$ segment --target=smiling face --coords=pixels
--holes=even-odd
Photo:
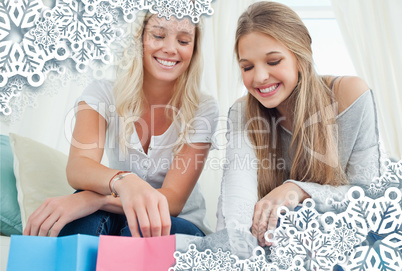
[[[144,30],[143,39],[144,52],[143,54],[144,76],[144,85],[147,81],[174,82],[181,75],[185,72],[189,65],[193,54],[195,41],[195,27],[188,18],[183,19],[179,21],[172,16],[169,21],[164,18],[159,18],[154,14],[149,20]]]
[[[265,108],[277,108],[280,114],[284,115],[286,108],[284,101],[288,98],[295,88],[298,81],[298,76],[297,61],[295,55],[282,44],[270,36],[257,32],[252,32],[241,37],[238,43],[238,48],[239,64],[241,68],[243,81],[249,93],[255,97]]]

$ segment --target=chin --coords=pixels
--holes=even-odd
[[[260,104],[264,106],[265,108],[269,109],[273,109],[277,107],[278,105],[278,104],[270,102],[262,101],[258,100]]]

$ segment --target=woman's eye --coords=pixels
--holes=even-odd
[[[156,34],[152,35],[154,36],[154,38],[158,39],[162,39],[165,37],[158,35],[154,35]]]
[[[254,67],[252,66],[248,67],[244,67],[243,69],[245,73],[246,72],[252,69]]]
[[[179,40],[178,42],[183,45],[187,45],[191,42],[186,41],[183,41]]]
[[[277,60],[279,61],[269,62],[268,61],[268,65],[274,66],[279,64],[281,61],[282,60]]]

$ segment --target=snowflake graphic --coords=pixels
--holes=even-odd
[[[366,191],[368,196],[369,196],[374,199],[381,197],[384,193],[386,189],[385,187],[380,184],[380,182],[376,183],[370,183],[370,184]]]
[[[305,264],[305,268],[308,270],[330,270],[335,265],[337,261],[338,255],[337,251],[332,249],[332,244],[331,240],[327,235],[322,233],[318,228],[318,223],[312,223],[312,226],[305,231],[296,233],[285,250],[285,254],[291,255],[293,257],[300,256],[304,260]]]
[[[43,82],[44,78],[41,70],[45,62],[43,54],[27,37],[28,31],[35,26],[35,21],[39,18],[43,5],[41,0],[22,0],[18,1],[7,0],[0,2],[0,34],[0,88],[5,87],[10,78],[17,75],[27,78],[29,83],[34,86],[38,86]]]
[[[171,16],[175,16],[180,19],[185,16],[189,16],[193,23],[198,23],[202,14],[213,15],[213,9],[211,8],[211,4],[212,0],[194,0],[196,1],[188,0],[155,0],[151,5],[150,9],[151,13],[158,14],[158,17],[164,17],[169,20]]]
[[[209,248],[202,252],[197,250],[195,245],[191,244],[185,253],[175,252],[174,256],[176,260],[175,266],[170,268],[169,271],[190,270],[228,270],[226,271],[235,270],[278,270],[277,266],[267,262],[266,259],[264,250],[261,248],[256,248],[253,252],[253,256],[245,260],[239,260],[238,257],[230,252],[225,252],[220,249],[213,253]]]
[[[75,0],[70,1],[64,0],[59,0],[52,11],[52,15],[58,26],[62,38],[66,40],[71,48],[71,57],[76,63],[76,68],[78,72],[85,72],[91,60],[99,59],[108,64],[111,60],[111,55],[109,45],[113,41],[115,36],[114,33],[115,29],[112,27],[113,15],[107,12],[104,14],[100,12],[97,13],[95,8],[91,13],[86,12],[88,9],[83,2]]]
[[[152,2],[152,1],[131,0],[120,0],[113,3],[112,2],[112,6],[117,7],[119,7],[123,12],[124,16],[124,20],[127,22],[132,22],[136,19],[135,12],[136,10],[140,10],[149,8],[151,6]]]
[[[359,218],[360,224],[366,223],[359,230],[363,230],[365,239],[360,246],[356,247],[349,258],[348,266],[361,270],[399,270],[402,265],[402,257],[399,240],[402,233],[402,224],[401,215],[402,211],[401,204],[401,199],[402,191],[396,188],[388,188],[384,196],[374,201],[359,191],[361,194],[351,201],[352,206],[348,213],[353,220]],[[394,269],[394,264],[399,264],[399,268]],[[367,209],[363,206],[370,206]],[[354,193],[353,189],[350,193]],[[354,190],[358,190],[356,187]]]
[[[5,115],[10,115],[12,111],[9,105],[10,100],[14,97],[18,96],[24,84],[22,80],[20,79],[13,79],[15,80],[10,80],[5,88],[0,93],[0,112]]]
[[[46,15],[41,18],[34,23],[36,24],[35,28],[30,31],[31,35],[33,35],[35,40],[34,43],[35,45],[44,47],[44,49],[48,49],[53,46],[53,47],[60,42],[60,33],[58,29],[57,25],[52,19],[49,12],[46,12]]]
[[[377,180],[382,180],[386,183],[392,183],[397,187],[389,187],[381,196],[374,199],[368,196],[362,187],[353,187],[348,191],[347,196],[343,204],[347,208],[339,213],[328,212],[320,215],[315,209],[314,200],[306,200],[299,211],[291,211],[283,207],[280,214],[280,224],[274,232],[275,246],[269,247],[270,255],[265,256],[264,251],[261,247],[257,247],[249,259],[241,260],[235,255],[229,253],[224,257],[220,256],[218,265],[208,262],[208,265],[202,264],[202,259],[210,259],[215,252],[210,252],[206,255],[196,250],[194,246],[184,253],[176,252],[176,265],[169,270],[226,270],[230,262],[231,270],[290,270],[294,271],[317,270],[333,270],[334,265],[340,265],[346,270],[370,271],[375,270],[391,271],[402,270],[402,191],[399,184],[396,180],[400,180],[402,165],[402,160],[397,163],[388,162],[386,172]],[[188,266],[193,266],[195,269],[186,269],[184,263]],[[213,237],[209,237],[209,243],[214,243]],[[218,241],[224,244],[226,241]]]
[[[188,14],[192,19],[193,23],[198,23],[199,19],[202,14],[212,15],[213,14],[213,10],[211,7],[211,1],[213,0],[197,0],[193,2],[188,0],[187,0]]]
[[[176,10],[182,10],[183,8],[183,2],[179,1],[157,0],[156,1],[152,8],[158,13],[158,17],[164,17],[169,20],[172,15],[174,15]],[[176,13],[179,14],[177,15],[182,17],[184,15],[181,13]]]
[[[42,0],[2,0],[0,4],[0,86],[1,102],[0,113],[4,115],[11,115],[12,109],[9,103],[17,95],[8,84],[15,77],[25,78],[28,86],[36,88],[42,86],[45,81],[52,73],[49,67],[56,66],[60,70],[65,70],[69,68],[68,60],[73,60],[75,64],[74,70],[81,73],[91,70],[95,78],[104,77],[110,67],[116,66],[122,54],[123,49],[119,48],[134,37],[125,34],[124,28],[128,28],[126,22],[133,22],[136,18],[136,11],[148,9],[153,13],[168,19],[172,16],[179,18],[190,16],[193,22],[197,22],[202,14],[212,15],[211,0],[196,0],[195,2],[186,0],[171,0],[167,1],[157,0],[57,0],[54,8],[50,9],[42,5]],[[141,51],[136,44],[130,52],[137,53]],[[117,38],[121,43],[120,45],[114,42]],[[116,47],[119,52],[112,52]],[[17,112],[24,112],[18,108]]]
[[[349,229],[344,223],[341,228],[336,228],[330,235],[331,240],[332,244],[336,249],[339,255],[346,254],[350,254],[355,246],[359,243],[359,241],[356,236],[356,230],[354,229]]]
[[[109,26],[113,25],[117,25],[119,22],[119,11],[114,8],[113,8],[112,4],[111,4],[107,2],[101,2],[100,4],[96,6],[96,15],[105,21]]]
[[[384,194],[386,189],[393,187],[402,188],[402,184],[401,180],[402,170],[398,164],[399,163],[393,163],[386,159],[385,164],[385,171],[382,176],[378,178],[374,178],[365,192],[370,197],[374,199],[380,197]]]
[[[283,248],[282,247],[272,246],[270,248],[271,254],[269,257],[269,258],[271,261],[276,263],[280,269],[285,270],[289,269],[292,265],[293,261],[293,255],[289,254],[286,254]]]

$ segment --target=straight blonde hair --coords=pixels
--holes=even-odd
[[[239,42],[240,38],[252,32],[257,32],[268,35],[286,46],[297,58],[298,82],[292,93],[288,98],[290,108],[294,108],[292,125],[293,135],[289,151],[289,155],[293,156],[290,174],[290,178],[295,180],[312,182],[336,186],[347,183],[345,175],[340,165],[337,149],[337,132],[334,128],[336,113],[333,106],[335,101],[332,91],[328,86],[328,78],[317,75],[314,68],[311,45],[311,38],[307,29],[297,14],[287,6],[278,3],[265,1],[253,4],[239,17],[235,42],[235,52],[239,61]],[[265,168],[261,162],[271,154],[275,157],[281,157],[283,152],[278,135],[280,130],[276,124],[280,116],[275,108],[271,109],[266,108],[255,98],[249,92],[247,96],[246,117],[250,122],[248,135],[255,148],[256,156],[260,162],[257,173],[259,198],[263,197],[286,180],[287,174],[284,169],[272,168]],[[271,132],[267,135],[255,131],[267,130]]]
[[[133,42],[123,53],[117,73],[117,77],[114,87],[114,94],[116,103],[117,113],[126,121],[120,125],[119,144],[125,154],[129,146],[128,141],[134,129],[133,123],[139,120],[147,103],[143,90],[143,78],[144,74],[143,61],[143,36],[145,27],[150,19],[153,15],[149,12],[138,12],[136,22],[137,26],[134,32]],[[201,45],[201,39],[200,22],[195,27],[195,38],[193,54],[188,68],[177,80],[174,93],[167,106],[165,112],[168,117],[172,115],[168,113],[169,109],[176,109],[179,114],[173,114],[173,122],[180,131],[179,137],[174,146],[174,155],[177,155],[185,144],[187,144],[187,137],[192,128],[190,124],[200,103],[200,77],[202,70],[202,60],[200,51]]]

